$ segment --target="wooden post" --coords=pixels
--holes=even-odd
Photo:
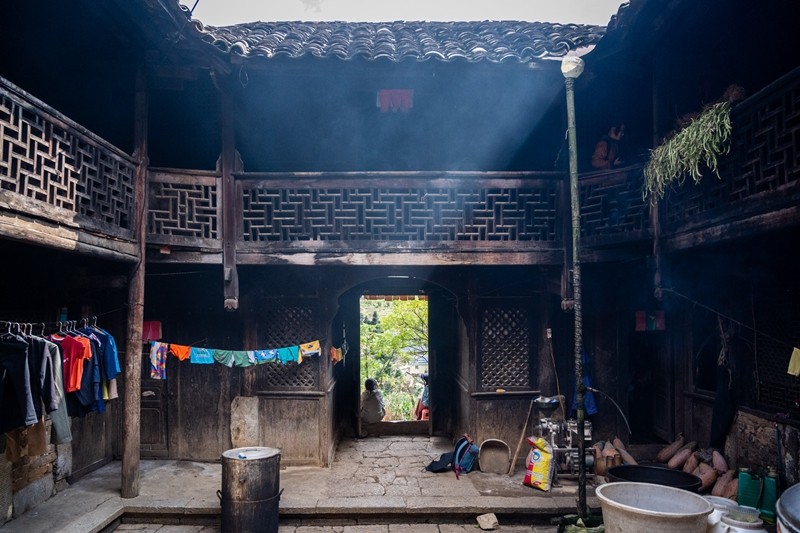
[[[129,307],[127,329],[127,340],[125,362],[122,449],[121,493],[122,498],[138,497],[140,489],[140,410],[142,351],[142,334],[145,276],[146,206],[146,185],[148,161],[147,130],[148,102],[146,74],[142,66],[137,74],[135,102],[135,120],[134,124],[136,172],[134,185],[133,228],[138,250],[138,261],[131,269],[129,279]]]
[[[221,161],[222,183],[222,225],[223,247],[224,299],[224,306],[226,310],[232,311],[238,309],[239,303],[239,284],[236,260],[236,243],[238,239],[237,229],[238,225],[236,186],[233,173],[236,169],[235,135],[233,121],[233,106],[232,97],[223,86],[222,91],[222,146]]]

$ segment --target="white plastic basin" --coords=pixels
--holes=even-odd
[[[713,505],[702,496],[682,489],[647,483],[623,482],[606,483],[596,489],[596,495],[600,500],[606,533],[706,533],[707,517],[714,509]]]

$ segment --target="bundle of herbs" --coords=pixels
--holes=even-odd
[[[705,170],[710,170],[719,177],[717,170],[717,157],[729,152],[732,128],[731,115],[732,105],[743,98],[744,92],[741,87],[733,85],[726,90],[723,100],[706,107],[702,112],[695,116],[684,117],[680,122],[683,127],[650,152],[650,158],[644,168],[644,179],[643,196],[654,195],[663,197],[668,187],[674,183],[682,184],[688,175],[696,183],[700,181]]]

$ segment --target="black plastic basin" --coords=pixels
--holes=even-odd
[[[616,482],[623,481],[648,483],[662,485],[686,490],[692,492],[697,492],[701,485],[701,479],[693,474],[687,473],[680,470],[675,470],[663,467],[643,465],[620,465],[609,469],[607,473],[607,480],[610,482]]]

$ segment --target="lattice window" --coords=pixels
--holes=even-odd
[[[299,305],[284,305],[278,301],[266,301],[260,310],[258,343],[259,347],[274,348],[293,346],[306,342],[322,338],[315,329],[315,314],[310,307]],[[256,390],[294,389],[313,390],[318,389],[319,362],[317,358],[304,359],[303,364],[289,363],[285,365],[271,363],[254,366],[256,372],[255,385]]]
[[[196,183],[151,181],[149,185],[148,216],[148,233],[152,235],[163,235],[210,239],[218,239],[218,187],[216,183],[194,182]]]
[[[492,391],[497,388],[529,390],[531,381],[530,363],[531,335],[528,309],[519,305],[492,305],[483,307],[480,317],[480,389],[486,391]]]
[[[111,227],[130,231],[132,210],[134,165],[126,156],[99,145],[39,113],[30,104],[24,105],[6,93],[0,92],[0,188],[87,217],[100,228]]]
[[[262,182],[243,182],[243,240],[254,242],[313,241],[321,240],[366,241],[555,241],[556,200],[557,184],[553,181],[535,189],[499,188],[495,189],[357,188],[284,189],[272,188]]]
[[[793,346],[800,346],[800,331],[797,327],[800,322],[800,294],[789,291],[775,291],[757,296],[756,307],[757,329],[759,333],[757,340],[757,362],[759,405],[783,412],[794,413],[798,412],[798,402],[800,402],[800,379],[787,373],[788,364]]]
[[[283,364],[275,363],[267,363],[257,366],[256,388],[259,390],[294,389],[315,390],[317,387],[317,381],[319,362],[316,358],[312,360],[304,360],[302,364],[292,363]]]

